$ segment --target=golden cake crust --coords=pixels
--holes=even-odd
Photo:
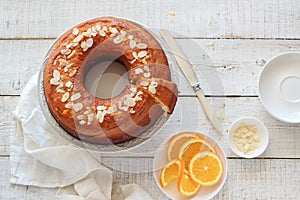
[[[170,71],[166,57],[161,47],[154,37],[147,31],[139,25],[129,21],[112,17],[102,17],[89,20],[77,25],[62,35],[53,46],[45,66],[44,75],[44,92],[50,112],[59,124],[70,134],[84,141],[95,144],[102,144],[121,143],[138,136],[150,127],[164,112],[161,102],[165,104],[169,104],[170,109],[169,114],[173,109],[177,99],[177,88],[169,91],[169,99],[162,101],[158,100],[146,87],[136,84],[140,79],[155,80],[163,80],[164,84],[170,84],[173,89],[175,84],[170,82]],[[130,83],[121,94],[111,99],[105,99],[97,98],[88,92],[84,86],[84,78],[87,71],[88,62],[107,57],[114,57],[127,68]],[[160,81],[154,82],[158,84]]]

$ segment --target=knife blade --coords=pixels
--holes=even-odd
[[[204,95],[203,91],[200,86],[200,84],[196,76],[192,67],[185,54],[181,48],[169,32],[169,31],[164,29],[160,29],[160,34],[163,39],[171,51],[174,56],[177,63],[181,70],[193,89],[206,115],[206,116],[211,123],[214,128],[219,132],[222,133],[222,124],[216,115],[212,106],[208,101]]]

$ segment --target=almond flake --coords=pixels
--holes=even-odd
[[[73,47],[75,47],[80,43],[73,43]]]
[[[88,48],[92,46],[93,44],[93,40],[94,39],[91,38],[87,39],[86,43]]]
[[[139,74],[143,73],[143,70],[141,68],[137,68],[136,70],[135,68],[135,74]]]
[[[118,44],[122,42],[124,38],[120,35],[118,35],[118,36],[114,38],[113,42],[116,44]]]
[[[101,110],[102,111],[107,109],[106,106],[97,106],[97,110]]]
[[[131,35],[129,35],[128,38],[129,40],[133,40],[133,36]]]
[[[140,85],[141,83],[141,86],[148,86],[149,84],[149,83],[145,81],[141,81]]]
[[[148,72],[150,71],[149,66],[146,66],[145,64],[144,69],[147,73]]]
[[[106,37],[106,32],[104,30],[100,30],[99,32],[100,36],[104,37],[105,35]]]
[[[60,72],[58,70],[54,70],[53,73],[53,78],[57,80],[60,80]]]
[[[96,31],[100,31],[101,29],[101,27],[98,23],[95,28],[96,28]]]
[[[143,58],[142,61],[143,64],[147,65],[148,64],[145,58]]]
[[[108,31],[107,26],[103,26],[102,30],[105,31],[107,31],[107,29]]]
[[[135,59],[138,59],[138,54],[134,51],[133,50],[132,54]]]
[[[71,81],[69,81],[65,83],[65,85],[68,89],[69,88],[73,85]]]
[[[70,65],[69,63],[66,67],[65,65],[64,72],[68,72],[69,68],[74,64],[72,62]]]
[[[88,47],[87,42],[83,41],[81,44],[81,48],[83,49],[87,49]]]
[[[83,35],[78,35],[75,39],[74,37],[73,43],[76,44],[74,43],[78,43],[83,39]]]
[[[139,49],[145,49],[149,46],[147,44],[143,43],[139,43],[135,46]]]
[[[147,51],[140,51],[138,54],[138,58],[142,58],[146,56],[147,55]]]
[[[71,52],[72,53],[68,55],[67,58],[69,59],[75,54],[76,50],[74,50]]]
[[[66,92],[62,89],[57,89],[56,92],[59,93],[64,93]]]
[[[65,55],[69,55],[71,52],[71,50],[69,49],[61,49],[61,54]]]
[[[70,100],[73,101],[78,100],[81,96],[81,94],[80,93],[76,93],[72,95]]]
[[[123,37],[124,39],[127,33],[125,32],[127,31],[122,30],[121,29],[120,33]]]
[[[92,32],[90,27],[87,31],[82,33],[83,36],[87,37],[91,37],[91,34]]]
[[[93,121],[94,115],[95,114],[88,114],[88,121],[91,122]]]
[[[128,62],[131,64],[134,64],[132,63],[136,62],[137,59],[132,59],[134,60]]]
[[[137,90],[137,88],[133,87],[131,87],[130,90],[131,91],[135,93]]]
[[[70,78],[71,77],[74,76],[76,74],[77,70],[75,69],[73,70],[69,73]]]
[[[70,109],[71,107],[72,109],[73,104],[74,103],[70,102],[66,104],[65,107],[66,108]]]
[[[153,94],[157,93],[156,92],[156,88],[158,85],[158,83],[153,81],[151,81],[150,86],[149,85],[148,90]]]
[[[78,28],[74,28],[72,32],[74,36],[75,34],[75,36],[78,35],[79,31],[79,29]]]
[[[132,107],[129,112],[132,114],[136,113],[135,112],[135,111]]]
[[[59,85],[60,83],[60,81],[54,78],[51,78],[50,80],[50,84],[53,85]]]
[[[113,27],[109,27],[109,31],[113,34],[117,34],[118,32],[117,28]]]
[[[83,126],[84,124],[85,126],[86,122],[85,120],[81,120],[80,119],[79,124]]]
[[[72,47],[73,45],[73,43],[70,43],[66,45],[67,50],[68,49]]]
[[[84,120],[85,118],[85,116],[83,115],[78,115],[76,118],[79,120]]]
[[[77,104],[73,104],[72,107],[76,113],[77,112],[79,111],[83,108],[83,104],[81,103],[75,103]]]
[[[64,67],[62,66],[65,66],[69,64],[68,61],[67,61],[64,59],[61,58],[58,60],[60,64],[60,66]]]
[[[147,78],[151,77],[150,76],[150,72],[146,72],[148,73],[144,73],[144,77]]]
[[[64,93],[62,97],[61,102],[66,102],[68,100],[69,96],[69,92],[65,92],[67,93]]]
[[[136,43],[135,40],[130,40],[129,45],[131,49],[134,49],[136,47]]]

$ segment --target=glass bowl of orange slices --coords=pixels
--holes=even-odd
[[[181,132],[169,138],[162,143],[156,152],[153,165],[155,181],[163,193],[172,199],[183,199],[204,200],[213,198],[222,188],[226,180],[228,168],[226,156],[219,144],[214,140],[205,134],[193,132]]]

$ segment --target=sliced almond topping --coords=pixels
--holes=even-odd
[[[57,61],[59,61],[61,67],[65,66],[69,64],[68,61],[67,61],[64,59],[61,58]]]
[[[135,112],[135,111],[132,107],[129,112],[132,114],[136,113]]]
[[[91,38],[87,39],[86,43],[88,48],[92,46],[93,44],[93,40],[94,39]]]
[[[91,122],[92,122],[94,118],[94,114],[88,114],[88,121]]]
[[[96,31],[100,31],[101,29],[101,27],[98,23],[95,28],[96,28]]]
[[[83,51],[86,51],[88,48],[88,46],[86,42],[84,40],[81,44],[81,49],[82,47]]]
[[[134,40],[130,40],[129,45],[131,49],[134,49],[136,46],[136,42]]]
[[[104,37],[105,35],[106,37],[106,32],[104,30],[100,30],[99,32],[100,36]]]
[[[136,70],[135,68],[135,74],[139,74],[143,73],[143,70],[141,68],[137,68]]]
[[[80,43],[73,43],[73,47],[75,47]]]
[[[60,81],[54,78],[51,78],[50,80],[50,84],[53,85],[59,85],[60,83]]]
[[[133,87],[131,87],[130,90],[131,91],[134,93],[137,91],[137,88]]]
[[[109,31],[113,34],[117,34],[118,32],[117,28],[113,27],[109,27]]]
[[[137,53],[134,51],[133,50],[132,54],[135,59],[138,59],[139,58]]]
[[[58,70],[54,70],[53,73],[53,78],[57,80],[60,80],[60,72]]]
[[[149,46],[147,44],[143,43],[139,43],[135,46],[139,49],[145,49]]]
[[[147,65],[148,64],[145,58],[143,58],[142,61],[143,64]]]
[[[147,55],[147,51],[140,51],[138,54],[138,58],[142,58],[146,56]]]
[[[122,42],[124,38],[123,39],[122,35],[118,35],[118,36],[114,38],[113,42],[116,44],[118,44]]]
[[[107,31],[107,26],[103,26],[102,30],[105,31]]]
[[[156,88],[158,85],[158,83],[153,81],[151,81],[150,86],[149,85],[148,90],[153,94],[157,93],[156,92]]]
[[[83,108],[83,104],[81,103],[75,103],[77,104],[73,104],[72,107],[76,113],[77,112],[79,111]]]
[[[65,84],[66,87],[70,88],[73,84],[71,81],[67,81]]]
[[[69,55],[71,52],[71,50],[69,49],[61,49],[61,54],[65,55]]]
[[[144,69],[147,73],[148,72],[150,71],[149,66],[146,66],[145,64]]]
[[[85,120],[81,120],[80,119],[79,124],[83,126],[84,124],[85,126],[86,122]]]
[[[73,101],[78,100],[81,96],[81,94],[80,93],[76,93],[72,95],[70,100]]]
[[[64,93],[61,100],[62,102],[66,102],[68,100],[69,96],[69,92],[65,92],[67,93]]]
[[[71,43],[67,44],[66,47],[68,49],[70,49],[73,45],[72,41]]]
[[[75,36],[78,35],[79,31],[79,29],[78,28],[74,28],[72,32],[74,36],[75,34]]]
[[[140,85],[141,83],[141,86],[148,86],[149,84],[149,83],[145,81],[141,81]]]
[[[68,55],[67,58],[69,59],[75,54],[76,50],[74,50],[71,52],[72,53]]]
[[[75,69],[73,70],[69,73],[70,78],[71,77],[74,76],[76,74],[77,70]]]
[[[65,106],[65,108],[69,108],[68,109],[72,108],[73,104],[72,102],[68,102]]]
[[[91,37],[91,34],[92,32],[90,27],[87,31],[82,33],[83,36],[87,37]]]
[[[102,111],[107,109],[106,106],[97,106],[97,110],[102,110]]]
[[[72,62],[70,65],[69,63],[66,67],[65,65],[64,72],[68,72],[69,68],[74,64]]]
[[[85,116],[83,115],[78,115],[76,118],[79,120],[81,120],[85,119]]]
[[[56,92],[59,93],[64,93],[66,92],[62,89],[57,89]]]
[[[122,35],[124,39],[127,33],[125,32],[127,31],[122,30],[120,31],[121,37]]]
[[[128,62],[131,64],[134,64],[132,63],[136,62],[137,59],[132,59],[134,60]]]
[[[133,36],[131,35],[129,35],[128,38],[129,40],[133,40]]]
[[[83,39],[83,35],[78,35],[75,39],[74,37],[73,43],[76,44],[74,43],[78,43]]]
[[[147,78],[151,77],[150,76],[150,72],[146,72],[148,73],[144,73],[144,77]]]

